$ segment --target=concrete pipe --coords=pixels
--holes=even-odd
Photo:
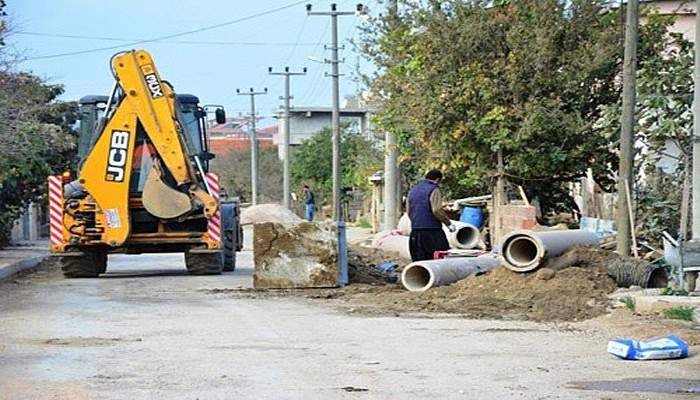
[[[471,275],[485,272],[496,268],[499,264],[499,259],[494,255],[486,255],[472,258],[468,257],[458,257],[414,262],[406,266],[403,271],[401,277],[401,283],[407,290],[420,292],[425,291],[433,287],[448,285],[463,279]]]
[[[396,231],[390,231],[388,232],[382,232],[376,235],[372,242],[372,247],[378,248],[387,251],[397,252],[401,258],[411,259],[409,248],[409,237],[401,235]]]
[[[456,227],[456,232],[451,232],[443,225],[444,230],[451,248],[456,249],[473,249],[479,247],[481,238],[479,229],[472,225],[464,222],[456,221],[451,221]]]
[[[579,246],[597,246],[599,242],[594,232],[579,230],[570,230],[539,232],[521,230],[510,233],[503,239],[501,248],[503,261],[508,268],[516,272],[525,272],[533,270],[539,267],[544,259],[560,255],[572,248]]]

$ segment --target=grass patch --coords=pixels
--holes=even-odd
[[[620,301],[624,304],[627,309],[633,312],[635,312],[636,308],[636,302],[635,298],[630,296],[627,296],[620,299]]]
[[[362,217],[358,219],[357,224],[358,227],[367,229],[372,228],[372,226],[368,219],[364,217]]]
[[[678,288],[674,288],[666,287],[668,288],[663,289],[660,294],[664,296],[688,296],[689,292],[683,289]]]
[[[680,307],[675,307],[667,309],[663,311],[664,316],[669,319],[675,319],[687,321],[693,321],[694,311],[694,307],[690,306],[678,306]]]

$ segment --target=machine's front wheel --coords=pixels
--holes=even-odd
[[[202,251],[190,250],[185,253],[185,262],[188,272],[193,275],[204,275],[221,274],[224,267],[224,257],[221,251]]]
[[[93,278],[106,271],[107,261],[107,256],[105,252],[93,251],[89,252],[83,252],[67,255],[59,256],[59,263],[65,278]]]

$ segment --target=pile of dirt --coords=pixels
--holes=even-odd
[[[600,265],[588,268],[569,267],[559,271],[545,269],[530,273],[516,273],[504,267],[499,267],[494,270],[482,275],[465,279],[450,286],[435,288],[425,292],[407,292],[396,287],[377,291],[360,290],[345,293],[342,299],[366,312],[399,314],[410,312],[454,313],[473,318],[530,320],[539,321],[576,321],[588,319],[604,314],[608,305],[607,295],[616,289],[617,285],[608,275],[605,267]]]
[[[260,204],[243,209],[241,215],[241,224],[247,225],[250,224],[272,222],[284,224],[293,224],[302,222],[303,220],[291,211],[278,204]]]
[[[613,252],[591,247],[577,247],[558,257],[552,258],[546,261],[543,267],[558,271],[573,266],[590,268],[595,267],[605,267],[609,275],[616,281],[617,285],[621,287],[640,286],[644,288],[665,288],[668,284],[667,271],[662,267],[642,259],[621,256]]]
[[[409,263],[411,260],[402,259],[398,253],[357,245],[350,245],[348,249],[348,271],[350,283],[377,285],[385,285],[390,282],[395,282],[400,270],[400,268],[385,272],[380,271],[377,267],[389,262],[395,262],[401,267]]]

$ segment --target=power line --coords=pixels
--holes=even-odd
[[[145,43],[155,42],[174,38],[210,30],[246,21],[281,11],[308,2],[308,0],[297,1],[287,5],[243,17],[237,19],[203,27],[192,30],[163,36],[155,38],[135,41],[115,46],[111,46],[98,48],[89,49],[78,51],[54,54],[27,58],[27,60],[49,59],[54,58],[83,54],[102,51],[119,49]]]
[[[220,41],[191,41],[183,40],[177,41],[158,40],[159,43],[174,44],[212,45],[251,46],[315,46],[316,42],[242,42]],[[11,33],[21,35],[46,37],[91,40],[113,41],[124,42],[133,42],[138,41],[141,39],[91,36],[38,32],[19,31]]]

